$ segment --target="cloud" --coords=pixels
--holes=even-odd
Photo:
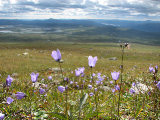
[[[83,18],[84,19],[95,19],[99,18],[106,19],[128,19],[141,20],[143,19],[160,20],[160,1],[158,0],[0,0],[0,16],[3,16],[3,18],[20,18],[29,19],[33,18],[33,17],[38,19],[47,18],[65,18],[69,19],[69,18],[73,19],[74,18],[79,19]]]

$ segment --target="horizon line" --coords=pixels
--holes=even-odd
[[[24,19],[18,18],[0,18],[0,20],[47,20],[51,19],[56,20],[113,20],[126,21],[155,21],[160,22],[159,20],[152,20],[148,19],[144,20],[139,20],[131,19],[133,20],[127,19],[112,19],[98,18],[93,18],[95,19],[89,18],[84,18],[80,19],[76,18],[78,19],[74,18],[50,18],[46,19],[48,18],[44,19],[34,19],[28,18]]]

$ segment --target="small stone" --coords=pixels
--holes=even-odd
[[[24,53],[21,54],[25,56],[29,54],[28,52],[24,52]]]
[[[45,84],[43,84],[39,82],[36,82],[32,84],[33,87],[38,88],[41,86],[41,87],[45,87]]]
[[[18,73],[14,73],[10,76],[14,77],[18,77]]]
[[[65,60],[60,60],[60,63],[63,63],[64,61]]]
[[[42,50],[40,50],[39,53],[44,53],[44,51]]]
[[[56,72],[61,71],[61,69],[59,68],[50,68],[48,69],[54,72]],[[62,72],[64,69],[62,68]]]
[[[105,91],[110,91],[112,89],[110,87],[106,86],[100,86],[100,90],[101,89]]]
[[[108,59],[111,60],[115,60],[113,61],[117,60],[117,57],[112,57]]]

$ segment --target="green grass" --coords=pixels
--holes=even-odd
[[[93,68],[93,72],[96,73],[100,72],[102,75],[106,75],[109,79],[105,79],[104,84],[112,88],[115,87],[108,82],[113,79],[111,79],[111,72],[116,71],[120,71],[121,59],[121,50],[118,43],[78,43],[52,42],[44,43],[38,42],[26,43],[0,43],[0,69],[1,79],[0,84],[4,83],[7,75],[11,75],[14,73],[18,73],[18,75],[13,82],[11,87],[8,91],[15,93],[21,91],[27,94],[27,97],[21,100],[16,100],[9,106],[5,104],[0,104],[0,111],[6,114],[8,119],[11,118],[16,119],[16,115],[12,114],[22,109],[22,113],[17,114],[18,119],[22,118],[22,116],[30,116],[29,109],[30,111],[30,98],[32,98],[32,107],[33,113],[38,112],[39,115],[42,109],[49,115],[48,119],[53,119],[53,116],[58,116],[57,112],[60,113],[65,113],[63,109],[65,105],[65,94],[66,93],[62,94],[57,91],[57,86],[52,86],[52,82],[46,79],[49,75],[53,75],[53,81],[57,80],[61,81],[61,73],[52,72],[47,69],[50,68],[55,68],[59,67],[58,63],[51,57],[51,52],[58,48],[61,52],[63,61],[62,66],[64,69],[63,73],[65,77],[69,77],[70,80],[77,81],[80,79],[86,80],[86,88],[83,92],[88,93],[93,92],[93,90],[87,90],[87,85],[91,83],[89,83],[90,69],[88,66],[88,55],[99,57],[95,68]],[[141,82],[154,87],[152,78],[152,74],[148,73],[148,67],[152,64],[151,66],[160,65],[160,46],[154,46],[135,44],[131,44],[131,49],[125,49],[124,60],[124,73],[122,93],[122,103],[120,107],[120,113],[121,117],[128,118],[126,117],[135,118],[137,115],[137,119],[155,118],[155,113],[151,109],[153,106],[152,102],[154,101],[154,92],[152,96],[147,96],[147,94],[140,94],[136,96],[131,96],[128,91],[129,91],[132,82],[142,79]],[[101,91],[99,95],[99,116],[106,119],[115,118],[117,113],[116,104],[118,100],[118,92],[116,92],[114,96],[111,91]],[[48,92],[46,97],[39,95],[38,88],[34,96],[32,96],[32,92],[33,87],[31,87],[30,73],[37,72],[40,74],[38,81],[48,85],[52,88]],[[68,109],[73,112],[73,119],[77,119],[78,112],[79,98],[83,96],[78,92],[82,90],[77,90],[69,86],[68,97]],[[85,119],[94,118],[95,114],[94,111],[95,101],[94,97],[89,96],[82,109],[81,115]],[[78,78],[70,72],[74,70],[79,67],[85,67],[85,78]],[[117,57],[116,62],[108,59],[112,57]],[[28,55],[21,55],[25,52],[28,52]],[[46,81],[40,81],[43,77]],[[6,98],[2,99],[2,94],[0,100],[6,100]],[[137,104],[136,108],[134,110],[135,104]],[[60,85],[64,83],[59,82]],[[113,115],[110,114],[112,110]],[[10,95],[6,92],[7,96]]]
[[[88,67],[87,56],[91,55],[94,56],[98,56],[98,62],[96,67],[97,71],[102,70],[104,69],[107,73],[108,69],[110,72],[113,66],[114,67],[118,68],[120,64],[121,58],[121,52],[119,46],[119,44],[113,43],[89,43],[85,44],[81,43],[42,43],[36,42],[34,43],[1,43],[0,46],[0,63],[1,71],[3,71],[7,73],[12,73],[17,72],[21,74],[26,73],[24,74],[28,74],[33,71],[40,71],[47,68],[53,67],[57,67],[57,63],[55,62],[51,56],[52,51],[57,49],[58,48],[61,50],[62,54],[62,59],[64,60],[63,67],[66,69],[74,69],[77,67],[83,66]],[[131,49],[125,50],[125,70],[127,71],[130,69],[135,65],[139,67],[140,68],[146,69],[151,64],[159,64],[160,58],[160,47],[158,46],[152,46],[135,44],[131,44]],[[109,60],[107,59],[111,57],[117,57],[118,60],[114,61]],[[25,56],[21,54],[25,53],[23,52],[28,52],[29,54]]]

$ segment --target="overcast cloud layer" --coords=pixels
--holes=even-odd
[[[0,0],[0,19],[49,19],[47,18],[64,19],[115,19],[136,20],[160,20],[160,0]]]

